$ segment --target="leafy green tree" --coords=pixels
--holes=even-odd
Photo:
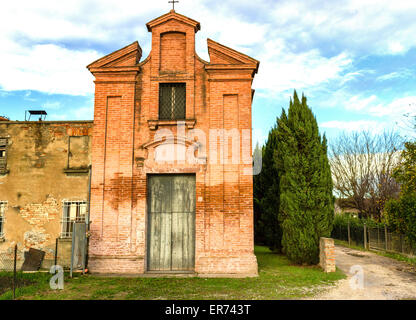
[[[416,249],[416,142],[405,142],[405,148],[401,154],[402,161],[395,169],[393,175],[396,180],[400,183],[401,187],[400,199],[391,199],[386,203],[385,210],[385,218],[388,225],[392,230],[405,234],[408,239]]]
[[[411,193],[412,192],[416,192],[416,142],[405,142],[405,149],[402,151],[401,156],[402,160],[400,164],[396,167],[394,171],[393,176],[401,185],[401,190],[403,194]]]
[[[389,227],[390,228],[397,232],[404,234],[413,246],[416,249],[416,193],[411,192],[403,194],[399,199],[392,199],[387,202],[385,207],[386,213],[386,221]]]
[[[327,154],[327,142],[325,136],[321,139],[316,119],[308,105],[305,97],[300,101],[296,92],[290,102],[287,119],[284,113],[278,121],[277,151],[274,155],[275,168],[279,173],[279,188],[280,198],[278,218],[282,229],[282,244],[283,250],[290,260],[296,263],[316,264],[319,260],[319,238],[330,236],[333,224],[334,210],[334,197],[332,193],[332,179]]]

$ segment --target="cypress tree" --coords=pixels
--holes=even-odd
[[[280,198],[279,193],[279,175],[277,169],[274,164],[274,154],[277,148],[277,120],[275,125],[269,132],[268,138],[263,148],[262,169],[257,179],[255,177],[255,182],[259,187],[254,189],[256,198],[258,199],[258,207],[261,215],[257,224],[258,232],[256,232],[257,238],[262,238],[263,242],[273,251],[281,251],[281,240],[282,232],[279,223],[278,218]],[[256,192],[259,196],[261,192],[261,196],[257,197]]]
[[[303,96],[300,102],[296,92],[290,102],[287,119],[283,116],[279,120],[277,142],[277,152],[274,157],[275,165],[280,177],[279,191],[280,195],[279,212],[278,216],[283,233],[282,238],[282,244],[283,250],[290,260],[296,263],[316,264],[319,260],[319,237],[329,237],[331,232],[334,212],[334,198],[332,194],[332,182],[330,168],[327,156],[327,144],[325,136],[321,139],[316,119],[306,101],[306,97]]]
[[[254,239],[255,243],[265,243],[264,230],[264,224],[262,220],[262,200],[264,196],[264,187],[261,181],[261,170],[260,173],[256,175],[253,175],[253,197],[254,225]],[[264,145],[261,149],[257,142],[253,155],[254,162],[259,161],[255,158],[261,157],[261,162],[263,157],[264,151]]]

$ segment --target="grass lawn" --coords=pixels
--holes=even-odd
[[[71,280],[65,275],[64,290],[53,290],[49,288],[49,280],[52,276],[48,273],[18,274],[19,278],[34,281],[34,285],[18,288],[16,292],[16,299],[165,299],[293,299],[311,296],[327,288],[337,280],[345,278],[344,274],[338,270],[334,273],[324,273],[318,266],[296,266],[291,264],[285,256],[274,254],[267,247],[256,246],[255,251],[258,260],[259,272],[259,277],[238,279],[234,278],[146,278],[100,277],[92,275],[76,276]],[[0,295],[0,299],[12,299],[12,293],[10,290]],[[0,273],[0,277],[7,274]]]

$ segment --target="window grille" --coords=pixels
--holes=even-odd
[[[6,153],[7,139],[3,138],[0,138],[0,170],[2,169],[6,169],[7,162],[6,161]]]
[[[160,83],[159,86],[159,120],[181,120],[185,119],[186,112],[186,87],[185,83]]]
[[[86,222],[87,205],[87,201],[64,201],[63,204],[62,227],[61,238],[68,238],[72,237],[73,222]]]
[[[7,202],[5,201],[0,201],[0,238],[3,238],[4,236],[3,230],[4,228],[4,220],[6,206]]]

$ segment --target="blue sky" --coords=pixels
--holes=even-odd
[[[197,53],[204,59],[209,60],[206,39],[210,38],[260,60],[260,68],[253,84],[256,91],[253,107],[253,141],[262,143],[281,112],[282,107],[286,108],[294,89],[307,96],[309,105],[317,117],[321,132],[325,132],[331,141],[341,130],[369,130],[376,133],[386,129],[398,129],[405,135],[411,135],[405,114],[416,115],[416,1],[392,0],[356,0],[320,1],[306,0],[271,1],[221,0],[203,1],[180,0],[175,10],[200,22],[202,30],[196,34]],[[47,120],[76,120],[93,118],[93,78],[85,67],[89,63],[136,40],[143,47],[143,59],[149,54],[151,35],[144,26],[147,22],[167,12],[171,8],[167,1],[116,0],[52,1],[21,1],[4,2],[0,14],[0,113],[14,120],[24,120],[24,111],[28,109],[45,109],[48,113]]]

